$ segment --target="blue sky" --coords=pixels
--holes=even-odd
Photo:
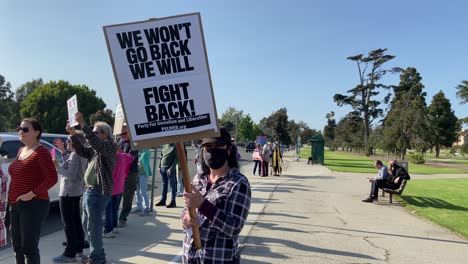
[[[85,84],[96,91],[113,111],[119,99],[101,26],[194,12],[201,12],[217,107],[220,115],[230,105],[250,114],[256,122],[281,107],[287,107],[290,119],[306,121],[312,128],[324,129],[326,112],[335,111],[338,119],[344,116],[351,108],[338,108],[332,98],[335,93],[343,93],[357,84],[358,78],[356,66],[347,57],[380,48],[388,48],[388,53],[397,56],[387,67],[415,67],[421,74],[428,96],[428,105],[435,93],[442,89],[451,101],[457,117],[468,117],[468,108],[457,100],[455,86],[468,77],[468,21],[466,1],[410,1],[398,0],[390,1],[360,0],[284,1],[207,1],[174,0],[170,1],[71,1],[53,0],[31,1],[20,0],[0,2],[0,72],[15,88],[27,81],[41,77],[46,81],[63,79],[75,84]],[[389,76],[384,78],[386,84],[397,84],[399,76]]]

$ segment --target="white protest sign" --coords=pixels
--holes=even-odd
[[[121,134],[122,128],[124,121],[124,115],[123,111],[122,106],[121,104],[118,104],[116,108],[114,125],[113,134],[115,135],[119,135]]]
[[[74,118],[75,115],[78,111],[77,97],[78,96],[74,95],[69,99],[67,100],[68,118],[71,127],[78,125]]]
[[[158,143],[172,142],[205,136],[214,136],[218,131],[218,122],[202,27],[200,13],[190,14],[124,24],[105,26],[104,31],[118,89],[131,139],[134,145],[143,149],[143,145],[154,146]]]

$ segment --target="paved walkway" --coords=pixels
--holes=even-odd
[[[412,215],[400,206],[367,204],[360,201],[369,191],[369,186],[365,180],[368,175],[339,173],[332,173],[325,167],[308,165],[304,162],[290,162],[281,177],[272,177],[262,178],[251,175],[251,165],[242,167],[243,172],[248,176],[253,188],[253,202],[247,224],[242,233],[241,240],[243,247],[242,263],[252,264],[267,263],[414,263],[467,263],[468,255],[468,241],[458,237],[450,232],[423,219]],[[179,253],[183,236],[179,216],[183,202],[179,197],[177,209],[158,208],[157,216],[141,217],[132,215],[129,219],[128,226],[122,229],[118,238],[105,240],[105,248],[108,255],[108,263],[180,263]],[[63,249],[60,244],[65,239],[62,231],[41,238],[40,245],[42,263],[50,263],[51,257],[61,254]],[[11,249],[0,252],[0,264],[14,263]]]
[[[468,241],[459,237],[444,229],[421,218],[412,215],[400,206],[386,204],[378,205],[359,201],[369,192],[369,185],[365,180],[368,175],[340,173],[332,173],[326,168],[318,166],[308,166],[303,163],[292,162],[287,172],[288,176],[282,176],[262,215],[250,233],[243,252],[243,263],[253,264],[262,263],[426,263],[468,263]]]

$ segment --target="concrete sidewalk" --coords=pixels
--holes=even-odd
[[[468,241],[426,220],[411,214],[401,206],[385,204],[385,198],[381,198],[381,204],[364,203],[360,200],[369,193],[369,185],[365,179],[370,175],[356,174],[332,173],[325,167],[308,165],[304,163],[291,162],[289,168],[281,179],[257,223],[251,231],[245,244],[242,263],[250,264],[265,263],[423,263],[468,263]]]

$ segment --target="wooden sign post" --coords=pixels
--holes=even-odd
[[[192,187],[189,173],[188,168],[187,160],[186,156],[183,142],[177,142],[176,145],[177,154],[178,154],[179,165],[182,171],[183,181],[184,188],[185,192],[192,193]],[[200,237],[198,220],[198,216],[194,208],[188,208],[190,216],[192,220],[192,229],[195,247],[195,248],[200,249],[201,247],[201,242]]]

